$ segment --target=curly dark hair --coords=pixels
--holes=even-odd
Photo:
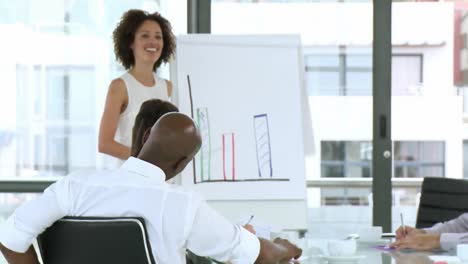
[[[132,9],[124,13],[119,23],[113,32],[114,51],[117,61],[121,62],[125,69],[130,69],[135,63],[133,52],[130,47],[134,40],[136,32],[140,25],[147,20],[155,21],[161,27],[163,38],[163,49],[159,58],[154,65],[153,70],[155,71],[161,64],[163,62],[168,63],[176,48],[175,39],[170,22],[159,14],[158,12],[150,13],[142,10]]]
[[[178,108],[170,102],[157,99],[151,99],[146,101],[142,104],[138,113],[136,117],[132,132],[131,156],[136,157],[139,153],[144,143],[143,139],[145,132],[153,126],[159,119],[163,115],[170,112],[179,112]]]

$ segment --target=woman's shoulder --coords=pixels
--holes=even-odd
[[[122,91],[126,89],[126,85],[123,79],[119,77],[112,80],[109,86],[110,91],[111,90],[118,91]]]
[[[111,97],[117,99],[120,101],[124,102],[127,100],[128,94],[125,82],[121,79],[119,78],[115,78],[117,79],[112,80],[109,86],[108,92],[108,96],[113,96]]]

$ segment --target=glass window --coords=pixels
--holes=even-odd
[[[372,156],[372,146],[370,142],[358,142],[352,141],[350,142],[346,142],[346,160],[351,161],[367,161],[371,160]]]
[[[422,165],[420,168],[420,177],[445,177],[445,171],[444,173],[445,166],[441,165],[437,166],[438,165]]]
[[[99,116],[96,109],[96,91],[93,90],[96,82],[94,67],[60,66],[35,66],[17,65],[17,80],[22,80],[18,85],[18,97],[24,102],[33,102],[34,108],[28,107],[28,103],[18,104],[17,114],[18,118],[17,125],[18,136],[16,140],[17,162],[13,162],[8,165],[17,170],[16,175],[24,175],[26,170],[26,175],[41,175],[58,176],[68,174],[71,168],[94,168],[96,163],[91,157],[96,157],[95,122]],[[24,153],[35,153],[29,158],[22,157]],[[32,87],[28,85],[33,83],[33,92],[27,92]],[[73,153],[86,153],[86,155],[77,155]],[[81,144],[85,141],[89,144]]]
[[[308,179],[320,177],[354,177],[370,175],[370,159],[358,159],[354,148],[347,149],[347,142],[362,141],[372,142],[372,12],[372,1],[351,1],[366,3],[352,4],[339,0],[321,1],[256,1],[212,0],[212,28],[214,33],[231,34],[300,33],[304,47],[305,83],[309,96],[315,143],[320,149],[311,159]],[[460,143],[463,136],[459,132],[463,130],[460,100],[455,94],[454,75],[458,70],[468,72],[456,59],[461,57],[453,39],[460,34],[454,27],[454,9],[462,9],[457,1],[436,4],[425,1],[395,1],[392,6],[392,72],[392,136],[395,141],[394,166],[394,177],[421,177],[428,174],[444,176],[450,172],[450,177],[460,177],[462,168],[460,154],[462,150]],[[396,215],[403,211],[412,223],[418,191],[413,188],[394,188],[394,205],[407,205],[412,208],[397,208]],[[331,194],[322,195],[326,188],[318,189],[308,188],[310,205],[320,207],[316,200],[323,200],[327,197],[337,205],[338,195],[345,196],[345,190]],[[323,225],[339,218],[345,207],[337,206],[337,218],[313,219]],[[322,211],[332,211],[332,207],[318,208],[313,215],[325,215]],[[353,210],[349,215],[355,215],[354,227],[363,215]],[[405,145],[404,138],[423,143]],[[436,142],[442,145],[430,145],[426,150],[426,143]],[[340,145],[338,149],[326,145]],[[420,28],[431,28],[422,32]],[[366,196],[360,193],[354,197]],[[450,157],[450,163],[444,161]]]
[[[419,173],[419,167],[415,165],[409,164],[405,164],[403,165],[395,165],[394,172],[394,177],[413,178],[414,178],[418,177]]]
[[[368,71],[372,69],[372,56],[370,55],[349,55],[346,57],[346,61],[347,67],[357,69]]]
[[[331,95],[337,96],[341,94],[341,90],[339,72],[335,71],[315,70],[317,71],[312,71],[306,72],[306,78],[305,82],[308,89],[309,94],[314,95],[333,96]]]
[[[371,70],[369,68],[369,72],[359,72],[355,71],[347,70],[346,75],[346,94],[349,95],[361,96],[365,95],[369,95],[372,88],[372,76],[370,73]]]
[[[394,143],[394,162],[395,166],[394,177],[406,177],[410,178],[415,177],[424,177],[428,176],[435,177],[444,177],[445,163],[445,146],[444,142],[426,142],[404,141],[398,141]]]
[[[369,178],[371,174],[370,165],[369,163],[364,163],[366,164],[358,164],[354,165],[350,164],[348,167],[347,174],[348,172],[347,177],[354,178],[361,178],[359,177],[365,178]]]
[[[321,149],[321,153],[322,161],[344,161],[345,159],[345,144],[344,142],[334,141],[325,141],[321,143],[322,148]]]
[[[0,1],[0,34],[12,36],[13,42],[1,42],[0,49],[3,87],[0,94],[4,100],[1,110],[7,109],[8,114],[0,117],[0,177],[63,176],[76,169],[93,169],[104,163],[103,156],[97,153],[97,133],[99,129],[99,123],[109,83],[125,71],[115,60],[112,45],[112,32],[123,13],[133,8],[146,10],[152,12],[159,11],[170,21],[176,34],[186,33],[186,3],[164,0],[136,0],[122,1],[117,5],[111,1],[84,1],[50,0],[38,1],[20,0],[9,3],[5,1]],[[168,66],[160,70],[162,77],[169,79]],[[30,44],[32,38],[34,45],[24,46],[26,42]]]
[[[355,178],[370,177],[371,173],[371,163],[370,163],[372,156],[372,147],[370,142],[352,141],[321,141],[321,151],[322,177],[346,177]]]
[[[400,177],[411,178],[431,176],[436,177],[444,177],[445,163],[445,146],[444,142],[413,141],[398,141],[394,143],[394,177]],[[371,177],[372,146],[370,142],[356,141],[321,141],[321,151],[322,177],[355,177],[359,178],[366,177]]]
[[[414,161],[419,159],[418,154],[419,156],[419,153],[418,142],[395,142],[394,147],[394,156],[395,161]]]
[[[369,205],[369,197],[370,190],[367,188],[323,188],[321,194],[322,194],[321,201],[321,205],[332,206],[364,206]]]
[[[344,166],[343,164],[328,164],[324,162],[322,165],[321,173],[322,173],[321,177],[334,177],[338,178],[340,177],[344,177],[345,173]]]

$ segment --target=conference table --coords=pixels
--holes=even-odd
[[[430,256],[436,256],[443,259],[450,258],[456,256],[456,251],[435,251],[431,252],[404,250],[393,250],[383,247],[391,241],[389,240],[381,240],[374,243],[357,243],[357,250],[356,255],[349,257],[333,257],[327,256],[327,244],[329,240],[323,239],[307,239],[307,241],[302,241],[301,246],[303,249],[303,258],[296,262],[291,262],[289,263],[312,264],[343,264],[347,263],[360,264],[429,264],[434,263]],[[455,263],[464,263],[462,262],[447,262],[448,264]]]

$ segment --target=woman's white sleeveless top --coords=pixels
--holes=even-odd
[[[120,143],[131,148],[132,131],[136,116],[140,109],[142,103],[150,99],[159,99],[168,101],[169,99],[166,81],[154,74],[155,83],[152,87],[145,86],[135,79],[131,74],[127,72],[119,78],[124,81],[128,95],[128,103],[126,109],[120,116],[116,133],[115,140]]]

